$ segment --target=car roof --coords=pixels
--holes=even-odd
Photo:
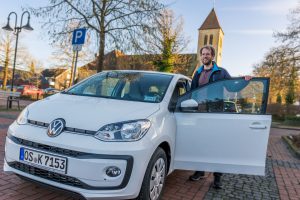
[[[102,72],[114,72],[112,71],[121,72],[132,72],[145,73],[160,74],[166,75],[170,75],[176,77],[180,77],[178,78],[184,77],[190,79],[190,78],[184,75],[180,74],[171,73],[165,72],[154,71],[138,70],[105,70]]]

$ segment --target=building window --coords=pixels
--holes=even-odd
[[[204,45],[207,45],[208,40],[208,36],[206,35],[205,34],[204,41]]]
[[[209,40],[209,44],[212,45],[213,43],[213,35],[211,33]]]

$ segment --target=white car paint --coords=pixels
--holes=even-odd
[[[28,107],[29,113],[28,118],[35,121],[49,123],[56,118],[64,118],[67,127],[96,131],[106,124],[137,119],[147,119],[151,121],[151,127],[142,139],[132,142],[107,142],[99,140],[94,137],[68,131],[64,131],[58,137],[48,137],[47,128],[30,124],[20,125],[15,122],[9,127],[6,140],[4,171],[13,172],[34,180],[78,193],[88,199],[126,199],[135,198],[139,194],[147,166],[155,150],[162,144],[168,144],[170,151],[170,165],[168,173],[176,169],[213,171],[234,173],[263,174],[265,164],[266,150],[270,125],[270,116],[262,115],[217,114],[207,113],[196,114],[191,113],[171,112],[168,108],[171,97],[176,84],[179,79],[191,80],[183,75],[172,74],[173,78],[162,101],[158,103],[151,103],[61,94],[57,94],[32,104]],[[51,152],[51,154],[68,158],[68,167],[66,176],[75,178],[92,187],[100,187],[100,189],[85,189],[56,182],[21,171],[9,165],[9,163],[20,162],[19,157],[20,148],[27,145],[17,143],[16,138],[49,146],[85,153],[93,156],[73,157]],[[118,166],[122,172],[119,177],[109,177],[104,173],[108,166]],[[254,129],[248,126],[254,123],[264,124],[265,129]],[[132,170],[130,166],[130,159],[132,159]],[[38,150],[42,152],[49,152],[45,150]],[[32,146],[28,149],[37,149]],[[110,186],[114,189],[106,189]],[[146,72],[157,74],[156,72]],[[124,183],[124,179],[129,181]],[[131,158],[127,160],[123,158]]]
[[[217,172],[221,171],[228,173],[246,174],[265,175],[265,162],[269,132],[271,116],[259,115],[218,114],[207,114],[201,113],[196,116],[191,113],[175,113],[177,120],[181,122],[177,127],[175,158],[175,168],[195,170],[200,168],[206,171]],[[185,144],[189,144],[195,148],[186,148]],[[254,128],[261,125],[266,128],[258,129]],[[258,155],[252,152],[265,152]],[[223,163],[228,165],[228,167],[224,167]],[[198,141],[194,139],[198,137]],[[255,127],[250,128],[251,125]],[[190,130],[187,132],[184,130]]]
[[[159,104],[146,103],[134,101],[123,101],[111,99],[93,97],[68,95],[59,93],[42,101],[39,101],[34,104],[34,109],[30,109],[30,119],[45,122],[50,122],[55,119],[59,117],[66,119],[66,126],[73,127],[77,127],[80,123],[80,128],[83,129],[92,130],[96,131],[104,125],[109,123],[125,121],[137,119],[143,119],[158,111],[160,106]]]

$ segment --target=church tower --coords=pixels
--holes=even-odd
[[[197,59],[199,64],[197,67],[201,65],[200,54],[200,50],[203,46],[208,45],[210,45],[214,47],[216,51],[215,59],[216,63],[220,66],[221,65],[222,57],[222,49],[223,43],[224,33],[220,25],[216,14],[214,8],[213,8],[201,26],[198,30],[199,32],[198,36],[198,40]]]

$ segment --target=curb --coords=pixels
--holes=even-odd
[[[293,130],[300,131],[300,127],[295,127],[281,126],[271,126],[271,128],[284,129],[289,130]]]
[[[286,143],[289,148],[296,156],[296,157],[300,158],[300,149],[297,148],[288,137],[289,136],[284,136],[280,137],[282,138],[285,143]]]

